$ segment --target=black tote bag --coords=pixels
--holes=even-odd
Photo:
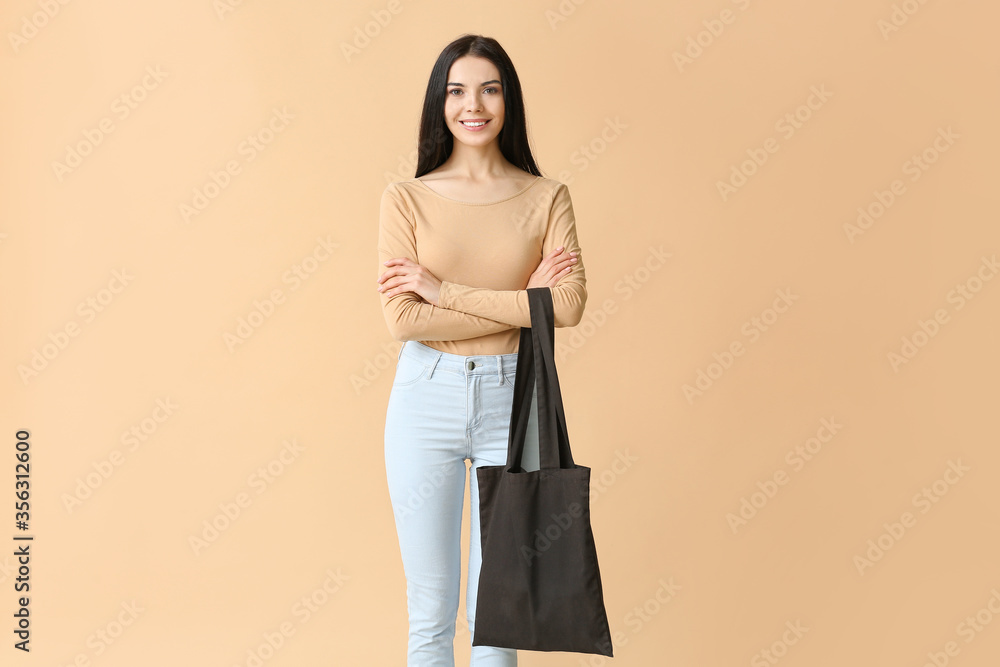
[[[554,357],[554,319],[551,292],[548,287],[527,289],[532,327],[521,327],[506,465],[478,467],[482,556],[472,645],[543,651],[562,651],[613,656],[595,544],[590,519],[590,468],[573,463]],[[523,471],[521,460],[536,380],[540,470]]]

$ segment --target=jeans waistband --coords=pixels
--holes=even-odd
[[[517,353],[472,355],[466,356],[442,352],[414,340],[405,341],[399,350],[398,358],[404,354],[429,365],[428,377],[431,377],[435,370],[442,370],[468,376],[473,375],[496,375],[499,384],[503,382],[505,374],[514,374],[517,364]]]

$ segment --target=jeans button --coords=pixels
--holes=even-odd
[[[467,362],[467,369],[472,371],[475,367],[475,362],[471,360]]]

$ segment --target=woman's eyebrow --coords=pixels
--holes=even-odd
[[[479,85],[484,86],[488,84],[492,84],[494,83],[498,84],[502,83],[498,80],[490,80]],[[464,87],[464,84],[452,82],[450,82],[445,85]]]

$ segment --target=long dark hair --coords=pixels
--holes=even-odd
[[[444,48],[434,64],[426,90],[419,128],[418,158],[415,177],[419,177],[435,169],[447,160],[453,149],[454,137],[447,127],[444,118],[444,110],[448,72],[455,59],[468,55],[484,58],[492,62],[499,71],[504,103],[504,123],[498,137],[500,151],[510,163],[536,176],[542,176],[533,158],[528,144],[523,99],[519,80],[509,56],[495,39],[481,35],[465,34],[453,41]]]

